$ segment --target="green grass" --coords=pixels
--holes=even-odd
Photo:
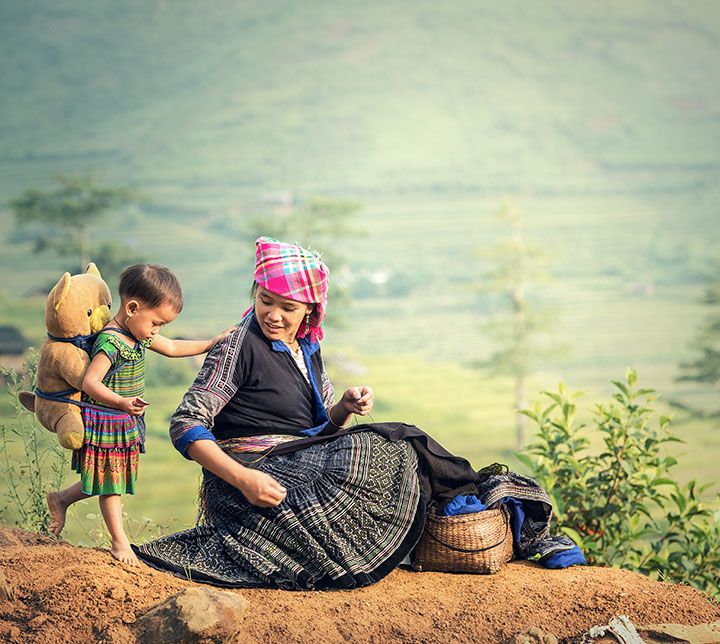
[[[371,418],[376,422],[399,421],[415,424],[431,435],[452,452],[468,458],[477,468],[493,462],[503,462],[518,471],[525,472],[525,468],[514,458],[515,439],[514,416],[512,410],[512,384],[509,380],[490,377],[487,373],[454,363],[430,361],[411,356],[393,355],[359,357],[351,353],[328,356],[329,367],[339,394],[346,385],[371,383],[376,392],[376,406]],[[196,494],[200,469],[195,463],[183,459],[172,447],[167,432],[167,419],[174,410],[184,390],[184,386],[173,387],[153,387],[146,397],[152,402],[147,414],[147,453],[141,458],[138,494],[124,498],[127,515],[133,520],[130,526],[134,531],[145,516],[152,520],[147,530],[138,537],[142,540],[163,531],[183,529],[192,525],[196,514]],[[720,437],[716,423],[695,420],[679,412],[673,425],[674,432],[686,442],[673,447],[672,453],[680,460],[675,475],[682,482],[695,478],[702,482],[717,481],[716,459],[720,451]],[[80,503],[71,515],[65,537],[73,543],[94,544],[93,531],[98,529],[100,522],[96,500],[90,499]],[[580,401],[579,420],[589,422],[592,405],[608,398],[605,393],[590,389]],[[543,389],[554,389],[557,383],[549,373],[538,373],[529,384],[532,405],[536,393]],[[658,412],[673,413],[664,404],[658,403]],[[65,484],[72,484],[77,477],[69,472]],[[9,522],[12,516],[8,513],[2,520]],[[531,436],[534,427],[529,424],[527,429]],[[705,493],[710,499],[713,489]]]

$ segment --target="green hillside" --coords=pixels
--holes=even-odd
[[[550,253],[553,281],[530,294],[557,314],[554,337],[563,346],[538,364],[530,393],[561,380],[601,396],[629,364],[666,399],[717,408],[716,389],[675,382],[679,362],[692,356],[691,341],[706,311],[696,302],[720,252],[720,3],[711,1],[507,2],[212,2],[31,0],[0,2],[0,270],[0,325],[16,324],[35,342],[43,336],[43,292],[74,264],[72,259],[32,254],[30,241],[16,230],[6,202],[29,187],[50,187],[55,173],[100,172],[110,184],[137,186],[151,201],[112,214],[91,230],[91,248],[111,239],[177,271],[186,294],[186,308],[168,333],[205,336],[238,319],[246,307],[252,246],[247,230],[252,215],[286,216],[288,209],[315,195],[355,199],[364,205],[354,224],[364,235],[338,241],[336,249],[349,257],[349,274],[335,275],[355,293],[342,328],[329,328],[325,352],[343,364],[350,359],[357,378],[370,378],[384,404],[379,415],[416,421],[477,461],[511,458],[513,416],[508,382],[469,368],[494,348],[482,325],[501,306],[497,298],[478,298],[474,289],[486,266],[476,252],[506,234],[491,217],[508,197],[525,215],[527,239]],[[689,441],[686,474],[713,478],[720,452],[718,419],[681,417],[679,433]],[[179,387],[160,391],[162,413],[154,416],[156,440],[181,391]],[[160,450],[153,482],[178,462]],[[367,278],[379,272],[388,280],[377,284]],[[7,414],[7,401],[0,399],[0,416]],[[338,367],[336,377],[352,379]]]
[[[518,200],[527,220],[528,237],[557,257],[552,270],[558,281],[541,295],[561,312],[571,345],[585,353],[593,338],[628,335],[657,318],[670,321],[673,358],[686,351],[696,313],[692,303],[720,248],[718,213],[720,153],[720,83],[710,81],[720,59],[720,6],[712,2],[555,3],[551,2],[474,3],[470,2],[288,3],[44,2],[0,4],[0,48],[5,89],[0,95],[0,203],[30,186],[46,186],[55,172],[99,171],[111,182],[138,185],[153,202],[112,216],[92,231],[91,246],[111,238],[178,270],[188,294],[187,312],[178,326],[207,332],[239,316],[245,304],[226,295],[245,292],[251,247],[244,235],[245,220],[257,211],[272,212],[279,194],[296,202],[315,194],[356,198],[365,204],[357,222],[369,235],[342,244],[356,273],[380,269],[407,285],[401,302],[373,296],[356,303],[355,318],[374,332],[342,331],[338,337],[373,351],[411,349],[456,357],[483,345],[473,321],[482,313],[463,290],[483,268],[474,258],[476,248],[502,235],[489,218],[506,195]],[[6,211],[0,213],[0,235],[10,243],[0,255],[7,298],[47,287],[67,266],[67,259],[31,255]],[[429,348],[428,320],[441,318],[449,307],[460,319],[447,346]],[[619,338],[616,367],[635,361],[634,340]],[[572,324],[583,317],[593,319],[585,335]],[[408,327],[382,323],[400,315]]]
[[[59,2],[3,2],[0,12],[0,52],[3,61],[1,190],[5,197],[60,170],[103,169],[113,178],[140,184],[171,210],[192,216],[257,196],[262,190],[355,194],[538,190],[685,190],[716,176],[720,160],[719,85],[707,77],[714,72],[720,41],[720,6],[712,2],[566,3],[562,2],[454,3],[414,2],[351,3],[287,2]]]

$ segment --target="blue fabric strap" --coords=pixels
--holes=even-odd
[[[70,343],[90,354],[94,345],[94,343],[98,333],[87,335],[80,335],[70,338],[66,338],[55,336],[48,332],[47,335],[49,339],[58,342]]]
[[[73,404],[82,408],[89,408],[104,411],[113,408],[96,405],[82,401],[78,401],[67,397],[80,391],[74,388],[63,391],[50,393],[37,388],[33,391],[37,397],[55,402]],[[113,369],[108,372],[103,379],[104,383],[108,381],[112,376],[123,368],[128,361],[126,359]],[[77,336],[80,337],[92,337],[90,336]],[[92,338],[97,336],[96,333]],[[120,328],[116,330],[122,331]]]
[[[68,396],[78,392],[78,390],[74,389],[53,393],[44,392],[37,388],[34,391],[35,396],[39,398],[55,402],[73,404],[82,408],[88,408],[103,411],[111,410],[112,408],[96,405],[82,401],[72,399],[67,397]]]
[[[47,331],[47,337],[52,340],[58,342],[70,343],[79,348],[91,354],[94,344],[99,332],[87,335],[79,335],[69,338],[56,336]],[[109,330],[116,331],[132,339],[137,343],[137,339],[130,333],[122,328],[114,327],[107,327],[102,330]]]

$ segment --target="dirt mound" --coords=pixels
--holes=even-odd
[[[720,621],[720,607],[690,587],[657,582],[636,573],[610,568],[576,567],[554,572],[525,562],[513,562],[492,576],[414,572],[398,569],[376,585],[352,591],[316,592],[294,592],[274,590],[237,590],[251,602],[244,626],[247,642],[332,642],[345,641],[408,642],[498,642],[527,627],[538,626],[562,638],[576,636],[592,626],[606,623],[613,615],[626,614],[635,624],[674,623],[690,625]],[[134,621],[154,604],[192,583],[148,568],[135,569],[114,561],[107,551],[75,547],[14,529],[0,529],[0,573],[4,573],[11,598],[0,597],[0,640],[46,642],[134,641]]]

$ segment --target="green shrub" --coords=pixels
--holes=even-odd
[[[711,510],[699,497],[709,486],[692,481],[683,487],[670,474],[677,462],[665,449],[671,443],[681,441],[670,432],[670,418],[655,413],[651,406],[656,398],[654,389],[637,388],[637,373],[628,369],[625,382],[613,381],[616,391],[609,402],[595,405],[590,426],[576,421],[577,401],[582,393],[569,393],[561,382],[557,393],[541,392],[549,403],[544,407],[539,401],[533,409],[520,411],[538,424],[537,440],[517,455],[552,496],[555,508],[554,529],[572,537],[583,550],[589,563],[612,565],[637,571],[668,581],[688,583],[715,596],[720,596],[720,548],[719,512]],[[590,438],[599,438],[603,444],[599,450],[592,449]]]
[[[46,492],[60,488],[68,465],[70,452],[59,445],[55,436],[39,424],[34,414],[24,410],[18,399],[18,391],[29,388],[27,381],[12,370],[0,370],[7,382],[7,388],[14,413],[9,422],[0,424],[0,478],[3,490],[0,496],[4,501],[0,509],[0,517],[3,523],[13,523],[23,529],[49,534],[50,517],[46,501]],[[34,360],[30,360],[29,380],[33,383],[35,368]]]

